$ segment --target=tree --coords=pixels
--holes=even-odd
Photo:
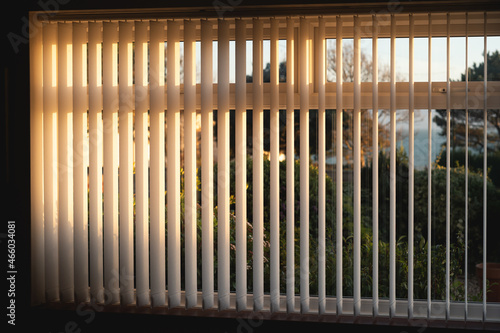
[[[500,54],[498,50],[497,50],[492,53],[487,52],[487,72],[488,70],[487,77],[488,81],[500,81]],[[479,64],[473,63],[472,67],[469,67],[469,80],[473,80],[480,81],[484,80],[484,62]],[[461,74],[461,80],[465,82],[465,74]]]
[[[469,110],[469,146],[482,151],[484,147],[484,110]],[[456,146],[465,145],[466,121],[466,115],[463,109],[461,110],[451,110],[452,147],[455,148]],[[500,150],[500,110],[488,110],[487,116],[488,128],[496,130],[494,133],[488,133],[488,148],[496,151]],[[500,54],[498,50],[492,53],[487,52],[487,77],[489,81],[500,81]],[[474,63],[469,69],[469,81],[480,81],[484,80],[484,62],[479,64]],[[446,135],[446,110],[436,110],[437,114],[434,118],[434,121],[441,129],[440,135]],[[465,74],[462,74],[461,79],[465,82]]]
[[[372,113],[367,110],[362,110],[361,115],[361,158],[363,167],[371,155],[373,150],[372,132],[373,130],[373,118]],[[352,163],[353,141],[353,129],[352,125],[353,117],[353,111],[345,108],[343,116],[343,133],[344,161],[347,163]],[[354,78],[354,50],[353,45],[346,42],[343,46],[343,80],[346,82],[352,82]],[[390,143],[388,126],[384,126],[389,115],[388,110],[379,110],[379,145],[380,149],[387,148]],[[372,80],[372,61],[370,56],[361,48],[360,63],[361,61],[361,81],[368,82]],[[336,130],[334,122],[335,115],[327,112],[326,119],[327,144],[326,149],[332,149],[332,143],[336,135]],[[334,48],[327,51],[327,76],[330,81],[335,78],[336,72],[336,54]],[[389,81],[390,77],[390,67],[379,64],[379,81]],[[317,154],[316,148],[314,144],[318,140],[317,135],[317,130],[310,130],[310,141],[312,144],[310,151],[312,155]],[[286,82],[286,61],[279,63],[279,82]],[[270,64],[267,63],[263,70],[263,82],[270,82]],[[311,111],[309,120],[311,129],[317,127],[317,114]],[[285,135],[285,128],[283,127],[280,134],[280,149],[283,150],[286,144]],[[298,114],[296,111],[295,130],[295,136],[297,140],[300,136],[300,127],[298,121]],[[398,112],[396,121],[401,122],[407,120],[407,114]],[[246,82],[250,84],[253,80],[252,75],[246,75]],[[296,154],[300,155],[300,145],[296,144]],[[268,130],[266,119],[264,122],[264,133]],[[285,124],[285,117],[280,116],[280,123]],[[397,75],[397,80],[400,81],[404,79],[402,75]],[[252,140],[247,140],[248,148],[251,148]],[[250,127],[252,122],[252,117],[247,118]],[[268,145],[266,141],[263,149],[268,150]]]
[[[343,82],[354,82],[354,46],[350,43],[344,43],[342,48],[343,68]],[[362,48],[360,53],[361,73],[361,81],[368,82],[372,82],[373,63],[371,58]],[[336,80],[336,49],[329,49],[327,55],[327,80],[332,82]],[[386,82],[390,81],[390,68],[388,64],[378,63],[378,82]],[[400,73],[396,72],[396,81],[404,81],[405,77]]]
[[[362,166],[365,166],[366,158],[372,154],[373,150],[372,132],[373,130],[373,115],[367,110],[362,110],[361,115],[361,156]],[[353,143],[353,133],[352,129],[353,115],[352,110],[345,110],[343,117],[343,137],[345,153],[344,157],[348,163],[352,161]],[[354,82],[354,48],[352,43],[344,43],[342,49],[343,59],[342,77],[344,82]],[[368,82],[372,81],[373,63],[371,57],[361,48],[360,56],[361,70],[360,76],[362,82]],[[336,80],[336,49],[329,49],[327,55],[327,76],[330,82]],[[389,147],[390,143],[389,136],[389,128],[383,125],[385,121],[379,121],[379,148],[383,149]],[[379,64],[378,71],[378,81],[390,81],[390,68],[386,65]],[[379,110],[379,118],[383,119],[389,116],[388,110]],[[405,121],[408,117],[404,114],[398,112],[397,117],[397,121]],[[396,77],[397,81],[401,81],[405,78],[398,72]]]
[[[354,49],[352,44],[344,44],[342,50],[343,69],[342,74],[343,82],[354,82]],[[361,67],[361,81],[372,81],[372,61],[362,49],[360,57]],[[327,76],[330,82],[336,80],[336,49],[329,49],[327,55]],[[382,77],[378,77],[383,81],[389,78],[389,72],[383,68],[379,68],[379,76],[382,74]]]
[[[278,67],[279,75],[279,82],[286,82],[286,63],[287,62],[283,61],[279,63],[279,69]],[[270,63],[267,63],[263,73],[263,82],[270,82],[271,67]]]

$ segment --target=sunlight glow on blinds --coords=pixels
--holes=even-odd
[[[44,22],[39,33],[30,38],[32,303],[59,302],[90,302],[133,306],[307,314],[326,316],[408,318],[499,322],[500,306],[483,298],[478,302],[467,300],[468,287],[464,287],[465,302],[454,301],[452,290],[453,195],[451,174],[452,112],[463,109],[466,113],[469,136],[469,108],[484,111],[484,142],[487,138],[488,111],[500,104],[500,85],[483,75],[482,81],[454,81],[450,79],[453,51],[449,40],[462,35],[468,48],[469,36],[482,36],[487,50],[487,37],[498,32],[499,13],[458,13],[445,14],[393,14],[238,18]],[[424,263],[425,271],[417,276],[417,254],[426,248],[426,261],[431,261],[432,194],[432,116],[437,109],[445,111],[446,162],[445,287],[443,302],[433,298],[431,263]],[[397,213],[401,203],[398,143],[401,110],[407,111],[408,145],[408,216],[403,225],[409,244],[404,256],[407,271],[401,271],[397,234],[402,226]],[[425,195],[426,222],[416,221],[416,150],[421,148],[428,152]],[[446,82],[431,82],[433,36],[446,38]],[[415,82],[419,64],[415,56],[417,38],[427,38],[428,82]],[[487,157],[484,153],[482,262],[486,268],[487,204]],[[427,114],[426,147],[417,147],[416,110]],[[427,224],[425,248],[417,248],[416,222]],[[408,60],[397,56],[396,46],[398,38],[408,39]],[[417,279],[427,286],[424,299],[416,298]],[[373,167],[368,175],[364,173],[366,150],[370,151]],[[387,191],[387,222],[378,214],[386,203],[378,200]],[[390,46],[388,56],[380,56],[379,41]],[[368,183],[372,190],[370,198],[363,197],[362,184]],[[363,39],[371,39],[370,54],[362,50]],[[387,170],[379,169],[379,156],[388,159]],[[397,286],[403,279],[408,293],[403,296]],[[407,70],[408,78],[398,77],[399,66]],[[381,128],[382,117],[388,117],[387,131]],[[369,244],[364,237],[365,228],[371,229]],[[366,226],[364,208],[369,212],[370,224]],[[481,287],[487,288],[485,267]],[[466,163],[465,196],[469,185]],[[362,62],[371,62],[368,75]],[[470,239],[466,216],[465,239]],[[469,68],[468,49],[463,67]],[[363,255],[368,249],[370,266]],[[465,250],[466,269],[470,249]],[[387,251],[387,263],[379,261]],[[387,236],[387,246],[380,245]]]

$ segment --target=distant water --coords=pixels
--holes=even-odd
[[[415,168],[418,169],[425,169],[428,165],[428,132],[427,128],[419,127],[415,126],[414,152]],[[432,162],[434,162],[440,153],[442,149],[442,145],[446,143],[446,137],[439,135],[440,129],[433,126],[431,136],[432,134],[432,143],[431,150]],[[402,144],[407,154],[409,154],[409,140],[408,131],[403,130],[399,136],[400,140],[398,142],[398,149]]]
[[[428,167],[428,126],[427,110],[415,110],[414,135],[414,153],[415,169],[424,169]],[[431,140],[431,162],[435,163],[436,159],[444,149],[446,142],[446,136],[440,134],[441,128],[432,121]],[[403,117],[401,121],[397,121],[396,127],[397,135],[396,133],[397,149],[403,146],[406,153],[409,157],[409,135],[408,122]],[[336,163],[336,159],[333,152],[327,152],[326,163],[331,169]],[[384,121],[380,123],[380,126],[384,126],[388,129],[389,125],[386,118]],[[369,165],[371,162],[371,153],[367,153],[366,161]],[[316,162],[316,156],[312,154],[311,159]],[[352,162],[344,159],[344,163]],[[432,116],[436,115],[434,110]]]

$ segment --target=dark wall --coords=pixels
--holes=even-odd
[[[19,2],[12,5],[12,12],[5,8],[2,13],[1,81],[0,132],[0,155],[2,159],[0,163],[0,171],[2,196],[0,208],[0,247],[2,287],[1,300],[2,316],[1,327],[7,326],[6,308],[8,304],[7,292],[9,289],[6,283],[7,273],[7,221],[12,220],[16,221],[16,231],[15,235],[16,247],[16,292],[16,323],[20,323],[17,319],[28,321],[26,307],[30,295],[29,284],[30,280],[29,261],[29,236],[30,209],[29,174],[30,170],[29,159],[29,56],[27,43],[23,43],[16,52],[9,41],[9,32],[13,32],[21,36],[22,20],[25,10]]]

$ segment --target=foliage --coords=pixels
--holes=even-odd
[[[500,81],[500,52],[496,49],[493,53],[487,52],[487,81]],[[484,62],[477,64],[474,62],[472,66],[468,68],[469,72],[469,81],[484,81]],[[465,82],[465,74],[461,74],[461,80]]]
[[[497,188],[500,188],[500,150],[495,152],[488,152],[487,157],[487,176]],[[475,153],[469,150],[468,159],[468,163],[469,171],[471,171],[482,174],[484,163],[484,153]],[[454,167],[458,166],[465,167],[465,149],[459,148],[455,149],[452,149],[450,153],[450,164]],[[436,164],[442,167],[446,167],[446,149],[443,149],[440,154],[439,158],[436,160]]]
[[[482,150],[484,145],[484,110],[471,110],[469,112],[469,146],[478,150]],[[464,146],[466,129],[466,125],[465,110],[451,110],[450,117],[452,136],[452,146]],[[498,151],[500,147],[498,139],[500,135],[500,110],[496,109],[487,111],[487,116],[488,128],[495,130],[492,132],[488,131],[488,149]],[[487,53],[487,81],[500,81],[500,53],[497,49],[496,51]],[[484,81],[484,61],[478,64],[474,63],[471,67],[468,68],[469,74],[469,81]],[[436,110],[436,115],[433,121],[441,128],[440,135],[446,135],[447,114],[447,110]],[[465,72],[461,77],[462,82],[466,80]],[[474,106],[478,103],[473,101]]]
[[[446,294],[446,247],[439,244],[431,245],[431,299],[444,299]],[[414,299],[427,299],[427,278],[428,244],[423,237],[415,244],[414,251]],[[407,298],[408,294],[408,245],[405,237],[400,237],[395,244],[396,278],[396,298]],[[371,233],[363,233],[361,249],[361,291],[362,297],[371,297],[373,291],[372,287],[373,265],[373,239]],[[379,251],[378,262],[379,268],[378,281],[379,297],[386,299],[389,295],[389,282],[390,242],[379,241]],[[344,238],[345,247],[343,255],[343,275],[344,295],[352,295],[353,279],[353,237]],[[454,282],[462,274],[464,246],[463,242],[458,242],[450,246],[450,281]],[[455,290],[460,287],[460,283],[454,283],[451,290],[453,295],[458,294]]]
[[[402,146],[396,152],[396,177],[395,181],[396,185],[396,218],[397,232],[396,237],[398,238],[408,234],[407,230],[408,220],[408,157]],[[378,175],[379,181],[378,192],[379,210],[378,214],[379,222],[379,236],[382,241],[389,241],[390,198],[390,156],[388,152],[384,151],[379,151],[379,158]],[[373,197],[372,178],[372,174],[373,164],[362,169],[362,198],[366,197],[370,199],[361,206],[367,206],[365,209],[369,210],[369,215],[366,215],[364,226],[371,229],[372,225],[371,198]]]
[[[433,299],[444,299],[446,291],[446,250],[443,225],[445,220],[443,209],[437,209],[443,206],[442,184],[445,177],[444,170],[438,167],[433,172],[433,194],[434,226],[431,247],[431,291]],[[417,171],[415,175],[415,228],[414,265],[414,298],[424,300],[427,296],[427,281],[428,243],[426,239],[427,171]],[[336,225],[335,184],[331,178],[326,175],[326,240],[325,244],[326,260],[326,290],[328,295],[336,295]],[[353,230],[352,183],[346,182],[343,185],[343,265],[343,295],[350,296],[353,292]],[[371,204],[363,204],[361,239],[361,292],[363,297],[372,297],[373,255],[373,238],[371,224]],[[310,233],[310,295],[317,295],[318,285],[317,195],[318,183],[318,169],[311,164],[310,169],[310,190],[309,201],[311,214],[309,219]],[[450,279],[452,299],[459,300],[463,286],[458,278],[463,273],[463,257],[465,248],[462,225],[454,222],[452,226],[452,241],[450,245]],[[288,185],[286,181],[286,161],[281,161],[280,169],[280,293],[286,293],[286,193]],[[270,192],[269,187],[270,161],[264,160],[264,276],[265,290],[270,291]],[[253,233],[252,158],[247,158],[247,283],[249,292],[253,291]],[[396,297],[407,298],[408,249],[407,233],[398,231],[396,246]],[[379,298],[389,297],[389,262],[390,244],[383,226],[384,211],[381,207],[379,238],[379,285]],[[295,243],[295,291],[299,293],[300,273],[300,161],[296,161],[294,189],[295,193]],[[234,180],[235,166],[233,161],[231,165],[230,252],[231,289],[235,290],[235,266],[237,245],[235,239],[235,214]],[[197,208],[198,246],[197,251],[198,261],[198,287],[201,288],[202,254],[201,207],[198,203]],[[383,183],[387,175],[388,156],[382,152],[380,156],[380,195],[383,203],[389,193],[382,189],[388,185]],[[215,288],[217,289],[217,183],[214,189],[214,257]],[[471,218],[469,234],[470,245],[479,243],[472,221],[481,210],[472,200],[469,210]],[[181,243],[184,259],[184,192],[183,171],[181,171]],[[404,150],[399,150],[397,156],[397,167],[402,175],[407,170],[407,160]],[[479,190],[477,183],[482,179],[480,174],[469,172],[469,188],[472,194]],[[464,176],[458,167],[452,170],[452,184],[459,183]],[[372,198],[367,181],[362,188],[362,201]],[[398,229],[405,224],[405,212],[398,216]],[[200,170],[198,170],[198,194],[201,194]],[[452,222],[460,209],[458,205],[452,212]],[[214,166],[214,179],[217,179],[217,166]],[[469,257],[474,257],[473,251],[469,251]],[[407,197],[398,195],[398,200]],[[480,297],[472,294],[471,299]],[[405,184],[403,180],[397,184]]]
[[[472,263],[482,261],[483,205],[483,175],[481,169],[469,168],[468,179],[468,221],[469,257]],[[446,169],[441,166],[443,159],[439,156],[431,174],[432,185],[431,192],[431,203],[432,243],[444,245],[446,241]],[[399,149],[396,155],[396,238],[408,235],[408,160],[404,149]],[[465,234],[465,167],[456,164],[450,170],[450,234],[455,236],[460,232]],[[414,177],[414,227],[415,239],[427,238],[428,232],[428,170],[415,170]],[[381,240],[388,241],[390,197],[389,156],[384,152],[380,152],[379,159],[379,236]],[[500,234],[500,226],[494,222],[500,214],[500,191],[488,177],[487,184],[487,221],[494,221],[488,223],[488,244],[495,244],[494,236]],[[372,165],[362,170],[365,179],[362,183],[362,196],[372,197],[371,179]],[[488,250],[488,257],[494,261],[500,261],[500,251],[499,247],[490,246]],[[368,216],[362,213],[366,221],[371,222],[371,212]],[[370,202],[366,202],[367,209],[371,208]],[[455,238],[452,236],[451,243],[456,242]],[[366,228],[371,226],[365,224]]]
[[[483,216],[484,178],[482,172],[478,170],[469,169],[468,176],[468,208],[467,217],[468,221],[469,257],[472,263],[481,262],[483,253],[482,241],[483,237]],[[440,161],[432,171],[432,189],[431,196],[432,228],[433,242],[439,244],[445,244],[446,226],[446,168],[440,166]],[[450,168],[450,234],[465,233],[465,221],[466,217],[465,206],[465,169],[462,165]],[[415,212],[416,230],[420,230],[423,235],[427,234],[428,197],[427,178],[427,170],[415,173]],[[495,244],[496,238],[500,231],[500,226],[496,222],[500,213],[500,189],[494,186],[491,180],[487,179],[486,193],[487,197],[488,244]],[[490,246],[487,253],[490,260],[500,261],[500,249],[496,246]]]
[[[468,133],[469,147],[482,152],[484,148],[484,110],[475,110],[471,109],[468,114],[469,122]],[[452,109],[450,112],[450,143],[453,149],[465,146],[466,130],[466,114],[464,109]],[[500,110],[488,110],[487,114],[488,136],[488,151],[499,151],[500,121]],[[440,129],[439,135],[446,136],[447,118],[447,110],[437,110],[433,120]]]

